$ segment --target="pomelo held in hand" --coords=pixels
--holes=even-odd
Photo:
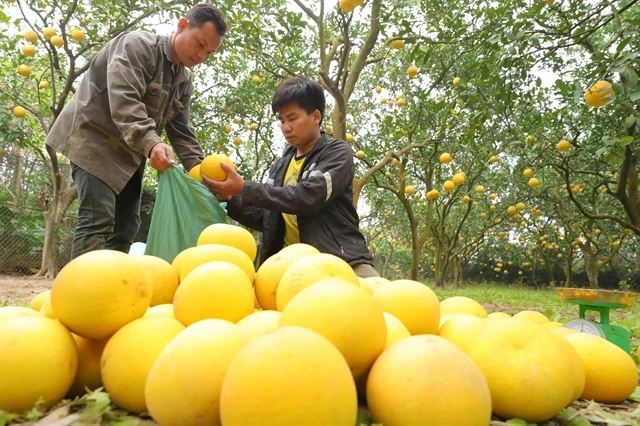
[[[224,162],[227,165],[233,170],[235,170],[235,166],[231,160],[227,156],[223,154],[211,154],[204,158],[204,159],[200,165],[200,174],[205,176],[213,180],[220,181],[224,181],[227,177],[227,173],[222,168],[220,164]]]

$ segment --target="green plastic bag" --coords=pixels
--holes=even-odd
[[[158,173],[158,189],[145,250],[145,254],[159,257],[171,263],[180,252],[188,248],[196,246],[200,234],[208,226],[215,223],[224,223],[226,219],[226,211],[212,193],[202,184],[185,174],[182,167],[174,164],[174,167]]]

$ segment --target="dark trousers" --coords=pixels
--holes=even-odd
[[[141,201],[143,168],[139,169],[132,177],[121,192],[117,195],[106,183],[74,164],[72,164],[72,176],[77,186],[78,192],[79,206],[77,224],[72,243],[71,258],[73,259],[87,252],[102,249],[110,249],[128,253],[140,226],[140,209]]]

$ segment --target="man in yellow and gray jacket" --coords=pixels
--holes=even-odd
[[[219,46],[227,30],[227,24],[221,11],[213,5],[203,3],[195,6],[178,22],[176,31],[171,36],[160,36],[143,31],[122,33],[109,42],[93,59],[88,70],[72,100],[65,106],[46,137],[45,143],[71,160],[73,178],[77,185],[79,202],[78,221],[72,244],[72,259],[88,251],[106,248],[127,252],[140,226],[140,204],[144,169],[147,158],[154,169],[161,171],[172,166],[173,151],[160,137],[164,131],[186,170],[201,162],[204,155],[189,119],[191,97],[194,89],[188,69],[206,61]]]

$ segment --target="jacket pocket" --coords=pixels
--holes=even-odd
[[[154,80],[148,85],[145,93],[142,98],[142,102],[146,105],[147,111],[148,116],[153,118],[158,116],[161,108],[163,95],[162,83]]]

